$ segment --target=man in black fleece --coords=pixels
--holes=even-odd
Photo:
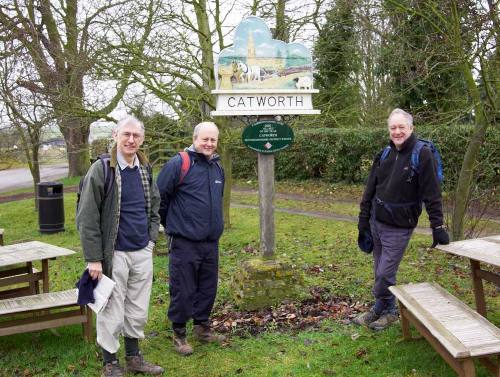
[[[418,172],[412,172],[411,158],[412,152],[418,140],[413,133],[413,117],[402,109],[394,109],[387,120],[390,138],[390,152],[381,160],[383,150],[375,157],[361,203],[358,226],[360,236],[371,234],[373,241],[374,273],[375,279],[372,292],[375,298],[375,304],[369,311],[356,317],[353,322],[360,325],[366,325],[375,330],[383,330],[398,319],[397,309],[394,297],[388,288],[396,283],[396,277],[399,265],[422,210],[422,201],[428,214],[433,236],[433,244],[449,244],[449,237],[443,224],[441,188],[437,173],[437,164],[430,149],[426,145],[420,150]]]

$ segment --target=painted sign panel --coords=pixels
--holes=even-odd
[[[217,63],[217,89],[221,90],[242,89],[296,89],[308,90],[313,88],[312,56],[308,48],[299,43],[286,43],[282,41],[273,39],[271,32],[265,21],[258,17],[250,16],[241,21],[235,31],[233,46],[224,49],[220,52]]]
[[[217,60],[216,77],[216,89],[211,92],[217,95],[216,110],[211,112],[211,116],[266,115],[289,114],[319,114],[320,110],[314,110],[312,103],[312,92],[317,94],[318,90],[313,89],[313,76],[312,55],[308,48],[299,43],[286,43],[272,38],[271,32],[264,20],[254,16],[250,16],[241,21],[235,31],[233,45],[221,51]]]
[[[246,127],[242,135],[242,140],[247,147],[258,152],[268,154],[275,153],[288,147],[293,141],[294,137],[293,130],[286,124],[273,121],[260,121],[262,122],[257,122]]]

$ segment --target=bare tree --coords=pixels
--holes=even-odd
[[[17,75],[16,70],[21,70],[24,77],[33,77],[29,64],[25,64],[25,57],[18,52],[17,54],[11,53],[7,59],[3,59],[0,66],[0,97],[4,105],[5,115],[4,119],[15,131],[19,138],[18,144],[21,148],[25,155],[33,180],[35,192],[36,192],[36,184],[40,182],[39,152],[42,128],[48,125],[52,120],[52,114],[50,108],[41,95],[32,92],[19,85],[12,77]]]
[[[53,2],[46,0],[15,0],[0,4],[0,34],[3,41],[9,44],[10,50],[4,51],[0,57],[5,60],[12,52],[22,51],[36,73],[35,77],[24,77],[21,71],[14,80],[18,85],[43,98],[50,106],[59,127],[66,141],[70,176],[83,175],[89,163],[88,152],[88,136],[90,123],[104,117],[117,106],[130,82],[131,73],[139,65],[144,45],[154,25],[158,1],[154,0],[137,2],[132,0],[94,0],[90,1],[68,0]],[[103,89],[104,82],[110,87]]]

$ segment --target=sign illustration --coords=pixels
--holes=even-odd
[[[265,21],[258,17],[250,16],[241,21],[235,31],[233,45],[222,50],[218,56],[216,72],[216,89],[212,93],[217,95],[216,111],[211,112],[212,116],[302,114],[319,114],[318,110],[313,110],[311,94],[319,92],[313,88],[313,74],[312,55],[308,48],[300,43],[286,43],[282,41],[273,39],[271,32]]]

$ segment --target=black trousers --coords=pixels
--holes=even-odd
[[[218,241],[202,241],[196,242],[180,237],[174,236],[170,243],[169,266],[169,280],[170,302],[168,313],[169,320],[174,323],[185,323],[191,318],[197,321],[207,321],[210,316],[216,296],[218,281]]]

